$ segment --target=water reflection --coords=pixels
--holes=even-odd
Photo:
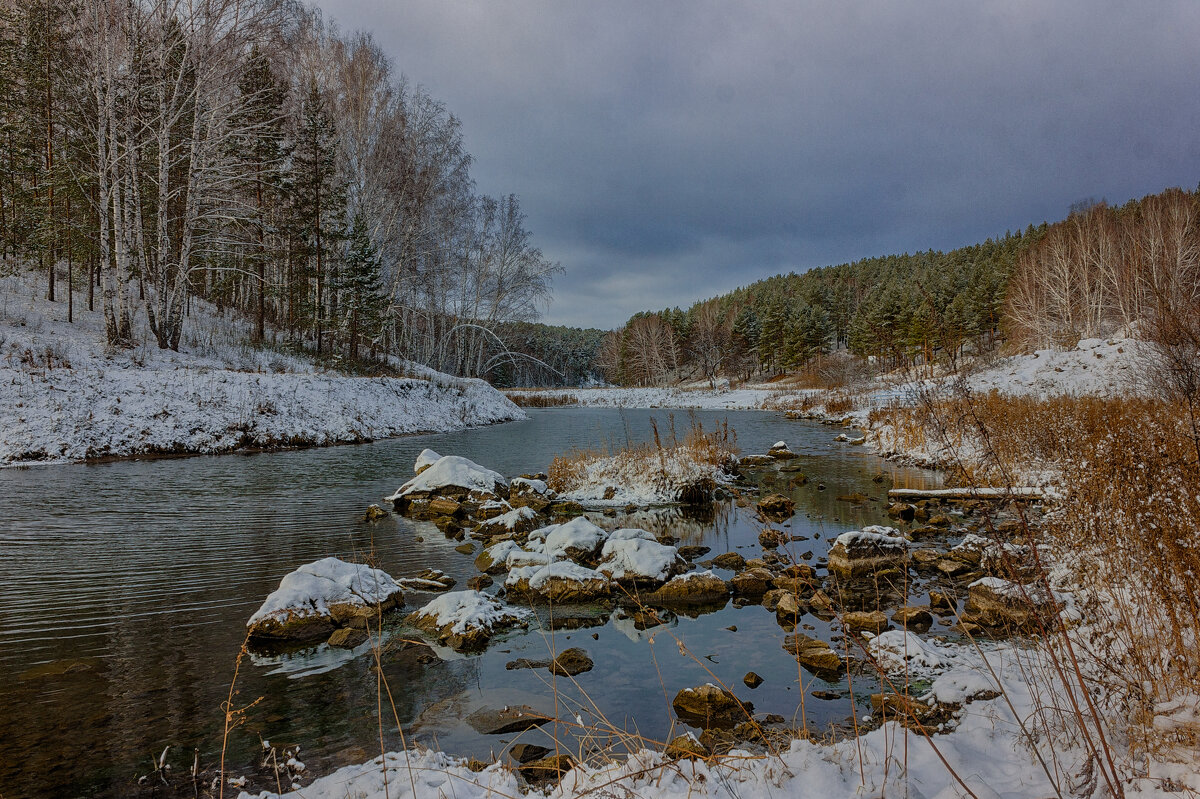
[[[0,736],[7,744],[0,777],[6,795],[125,796],[166,744],[177,773],[190,769],[195,749],[205,765],[220,754],[226,700],[248,617],[288,570],[319,557],[372,558],[396,577],[413,576],[428,567],[442,569],[462,584],[475,573],[471,560],[431,524],[393,517],[371,525],[359,522],[364,508],[405,481],[421,448],[464,455],[507,474],[539,471],[564,450],[649,439],[651,418],[665,427],[665,412],[558,409],[534,412],[528,421],[477,430],[321,450],[0,471],[0,669],[13,677],[0,683]],[[761,709],[797,707],[797,664],[780,646],[782,630],[768,610],[729,607],[647,628],[626,611],[607,609],[549,616],[470,659],[411,643],[412,631],[394,621],[380,666],[396,708],[384,702],[384,746],[401,747],[395,717],[421,741],[484,758],[505,745],[497,738],[480,735],[460,720],[478,707],[545,703],[555,692],[582,712],[655,737],[670,731],[669,697],[682,687],[716,679],[737,685],[749,669],[767,678],[752,698]],[[241,664],[236,705],[253,705],[231,738],[226,760],[236,769],[253,769],[264,737],[279,745],[299,744],[309,768],[323,771],[379,752],[379,702],[374,657],[321,646],[307,651],[250,656]],[[836,431],[765,412],[698,413],[705,425],[728,417],[745,452],[761,452],[782,437],[802,456],[809,484],[789,489],[798,502],[798,515],[781,527],[804,540],[788,543],[788,556],[820,558],[829,535],[881,520],[880,502],[838,503],[836,495],[856,491],[879,498],[889,484],[871,481],[882,470],[890,481],[918,480],[923,473],[896,467],[831,441]],[[602,526],[637,526],[698,546],[756,557],[762,523],[748,510],[728,502],[700,512],[662,509],[594,518]],[[574,684],[539,670],[506,671],[505,663],[516,657],[540,658],[571,645],[587,648],[596,666]],[[832,723],[846,712],[842,706],[812,717]],[[808,617],[817,634],[829,634],[828,625]]]

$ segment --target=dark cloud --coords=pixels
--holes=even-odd
[[[485,2],[324,0],[323,7],[345,28],[369,29],[409,79],[424,86],[462,119],[480,192],[519,194],[542,251],[566,267],[546,321],[613,327],[639,309],[682,305],[774,273],[892,252],[957,246],[1064,215],[1070,203],[1089,196],[1119,202],[1173,185],[1194,186],[1200,178],[1200,102],[1193,79],[1200,71],[1200,5],[1190,0],[1157,3],[1047,2],[798,3],[792,2]]]

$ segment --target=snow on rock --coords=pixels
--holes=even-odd
[[[403,588],[386,572],[361,564],[350,563],[331,556],[302,566],[284,577],[279,586],[250,618],[247,623],[251,637],[259,639],[307,639],[324,637],[337,627],[348,623],[355,617],[373,613],[376,608],[388,609],[403,604]]]
[[[66,323],[66,304],[44,301],[44,289],[32,275],[0,277],[0,420],[0,464],[56,463],[154,453],[222,453],[251,448],[274,448],[359,442],[412,433],[456,430],[524,417],[524,412],[484,381],[459,379],[433,372],[426,380],[413,377],[355,377],[321,370],[310,361],[273,350],[246,346],[251,326],[193,297],[179,352],[156,348],[140,311],[134,322],[136,347],[111,351],[105,344],[103,314],[75,306],[76,322]]]
[[[868,526],[862,530],[844,533],[838,536],[828,553],[828,567],[831,572],[846,577],[856,577],[889,569],[904,568],[908,560],[908,543],[894,528],[879,526]]]
[[[577,560],[593,557],[607,537],[605,531],[581,515],[563,524],[545,528],[546,532],[541,551],[556,559],[566,558],[572,560]]]
[[[458,456],[443,456],[403,485],[393,494],[383,499],[390,501],[394,501],[406,496],[417,494],[447,493],[447,489],[454,489],[462,493],[478,492],[482,494],[494,495],[501,487],[507,487],[508,483],[503,476],[466,458]]]
[[[499,542],[486,548],[476,557],[475,564],[476,568],[487,574],[499,574],[508,568],[507,560],[511,554],[525,552],[517,542],[510,539]]]
[[[439,642],[458,650],[474,650],[483,647],[494,633],[503,628],[521,624],[531,615],[529,611],[508,606],[493,597],[475,590],[469,590],[443,594],[408,616],[406,621],[436,637]]]
[[[431,449],[425,448],[419,453],[414,464],[414,474],[418,475],[438,461],[442,456]]]
[[[488,519],[481,523],[477,531],[480,535],[493,536],[505,533],[520,532],[526,532],[536,525],[538,514],[535,510],[529,507],[520,507]]]
[[[508,595],[533,602],[551,602],[556,604],[585,603],[607,598],[611,595],[611,585],[606,575],[570,561],[556,561],[543,566],[530,566],[514,568],[509,574],[505,584]]]
[[[510,482],[511,486],[526,492],[530,492],[543,495],[548,493],[553,494],[548,488],[546,481],[540,479],[521,477],[515,477]]]
[[[604,544],[601,550],[601,561],[597,569],[616,581],[643,582],[661,582],[667,580],[683,566],[676,547],[664,545],[642,537],[618,537],[615,532]]]

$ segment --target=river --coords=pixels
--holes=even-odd
[[[370,526],[359,521],[366,507],[411,477],[414,456],[423,448],[465,456],[507,475],[545,470],[555,454],[649,439],[652,416],[662,432],[670,427],[669,411],[560,408],[530,411],[528,420],[461,432],[399,438],[363,445],[258,454],[132,461],[0,471],[0,727],[0,796],[129,796],[164,748],[176,775],[190,770],[196,749],[203,767],[219,759],[227,696],[248,618],[289,570],[328,554],[352,559],[373,551],[381,567],[398,578],[439,567],[464,584],[474,572],[471,559],[428,523],[393,516]],[[399,646],[404,629],[397,629],[381,660],[396,712],[384,701],[382,726],[373,657],[326,649],[279,657],[247,656],[240,667],[235,705],[251,705],[228,745],[227,766],[233,773],[253,771],[264,739],[277,746],[298,745],[311,774],[378,755],[381,731],[387,749],[403,746],[393,719],[398,715],[406,738],[461,755],[500,756],[508,739],[476,734],[462,719],[478,707],[525,703],[595,726],[597,720],[659,741],[672,732],[671,699],[680,688],[720,679],[762,711],[782,714],[817,730],[841,723],[850,713],[849,702],[806,698],[813,688],[840,689],[802,673],[780,645],[783,633],[771,612],[730,605],[718,612],[643,631],[630,620],[599,618],[595,628],[551,631],[537,628],[498,641],[483,655],[430,661],[424,648]],[[884,521],[885,492],[890,485],[928,486],[938,479],[929,472],[897,466],[833,440],[838,430],[771,412],[723,411],[694,414],[705,425],[728,419],[743,453],[760,453],[781,438],[800,454],[810,483],[791,492],[798,505],[789,529],[817,559],[824,554],[824,541],[844,531]],[[675,510],[642,515],[629,520],[670,532],[683,542],[757,557],[760,524],[749,511],[727,502],[708,518],[684,518]],[[586,648],[596,665],[573,685],[542,670],[506,670],[506,662],[572,646]],[[765,679],[754,692],[741,684],[750,669]],[[876,501],[853,504],[835,498],[855,491]],[[548,728],[523,740],[543,744],[555,730]],[[675,425],[684,430],[689,413],[675,411]],[[818,634],[828,637],[828,625],[808,618]],[[409,609],[429,598],[409,597]]]

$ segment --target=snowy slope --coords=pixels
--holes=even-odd
[[[89,458],[157,453],[221,453],[243,448],[320,445],[368,440],[408,433],[449,430],[522,418],[523,412],[482,380],[462,380],[434,373],[433,379],[352,377],[316,368],[310,361],[289,354],[246,346],[247,325],[195,300],[180,353],[158,350],[140,318],[135,323],[135,336],[141,345],[130,350],[106,351],[101,314],[86,311],[86,297],[76,297],[76,324],[66,323],[67,303],[42,300],[42,288],[24,275],[0,279],[0,464],[73,461]]]

